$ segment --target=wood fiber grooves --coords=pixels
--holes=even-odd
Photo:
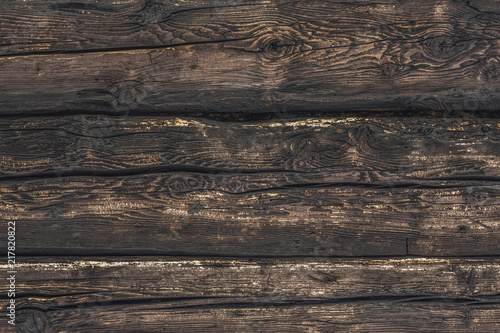
[[[309,183],[348,183],[371,184],[380,186],[415,185],[430,186],[470,184],[494,184],[500,180],[500,123],[494,119],[354,118],[314,118],[240,123],[232,122],[227,123],[195,118],[159,117],[66,116],[62,117],[0,118],[0,179],[4,180],[31,177],[101,176],[106,177],[133,175],[145,173],[187,172],[207,176],[221,174],[244,174],[257,180],[260,173],[274,173],[276,177],[308,177]]]
[[[499,255],[499,204],[500,192],[497,185],[485,185],[429,189],[410,186],[380,189],[351,186],[282,186],[288,182],[304,182],[304,178],[266,176],[261,174],[257,185],[240,176],[211,176],[201,177],[187,173],[175,173],[167,175],[131,176],[106,179],[95,177],[68,177],[61,181],[57,179],[27,180],[22,182],[6,183],[1,186],[2,202],[0,217],[5,220],[14,220],[18,223],[19,255],[102,254],[125,254],[129,255],[162,254],[244,256],[356,256],[425,255],[429,256],[478,255]],[[260,190],[246,193],[240,189],[250,185],[259,186]]]
[[[16,287],[16,328],[0,319],[0,332],[52,333],[67,332],[454,332],[500,332],[500,2],[493,0],[137,0],[0,0],[0,221],[15,223]],[[0,284],[0,305],[4,310],[11,301],[8,282]],[[12,250],[7,237],[0,237],[0,248]],[[12,268],[1,262],[0,269],[6,276]]]
[[[305,331],[317,332],[342,331],[429,331],[462,332],[486,331],[498,324],[499,305],[498,290],[500,267],[498,259],[332,259],[324,260],[302,259],[286,260],[272,259],[262,260],[179,258],[162,259],[143,257],[96,258],[92,257],[68,258],[24,258],[19,267],[24,273],[19,285],[18,304],[21,330],[41,332],[66,331],[91,329],[133,331],[173,332],[198,330],[219,332],[250,331]]]
[[[326,305],[309,305],[282,307],[257,306],[238,308],[238,307],[206,309],[167,309],[163,303],[142,305],[130,304],[114,306],[104,306],[100,309],[86,308],[69,311],[65,309],[55,310],[47,315],[34,309],[21,311],[23,325],[31,330],[51,328],[64,331],[90,331],[94,330],[111,331],[116,327],[122,332],[288,332],[419,332],[491,332],[492,328],[498,327],[499,308],[498,304],[452,304],[437,300],[437,304],[416,302],[408,304],[379,301]]]
[[[436,256],[476,256],[500,254],[499,235],[499,126],[496,120],[355,118],[325,118],[243,123],[226,123],[200,119],[161,117],[126,117],[67,116],[63,117],[32,117],[30,121],[5,118],[0,122],[0,134],[3,144],[0,217],[19,223],[20,255],[87,255],[116,254],[137,255],[160,254],[236,256],[395,256],[413,255]]]
[[[493,1],[397,1],[393,0],[348,2],[338,1],[220,1],[216,3],[197,0],[173,2],[150,1],[96,2],[84,0],[80,2],[28,1],[5,1],[0,6],[0,56],[1,79],[0,114],[6,115],[76,112],[177,112],[266,112],[270,109],[277,113],[304,111],[412,111],[419,110],[458,111],[498,111],[499,30],[496,23],[500,20],[500,7]]]

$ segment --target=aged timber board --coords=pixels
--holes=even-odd
[[[265,112],[270,109],[280,112],[312,110],[321,111],[389,110],[393,111],[430,110],[474,112],[484,110],[497,111],[499,103],[500,6],[497,1],[486,0],[358,1],[354,3],[336,0],[294,1],[273,0],[269,1],[144,1],[140,0],[67,2],[30,0],[26,1],[8,0],[0,3],[0,110],[0,114],[103,112],[111,114],[125,112]]]

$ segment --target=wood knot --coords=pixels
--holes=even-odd
[[[360,125],[355,127],[349,130],[348,133],[349,137],[354,144],[358,144],[361,142],[366,142],[371,141],[371,140],[375,134],[375,131],[367,124],[362,124]]]
[[[318,144],[314,138],[309,137],[301,138],[300,137],[297,141],[293,141],[289,148],[291,153],[287,161],[287,165],[291,165],[292,167],[300,169],[308,166],[312,165],[314,158],[314,152],[317,148]]]
[[[478,66],[478,76],[479,80],[487,82],[496,82],[500,81],[500,70],[499,59],[495,58],[490,58],[480,62]]]
[[[118,110],[129,109],[133,109],[140,105],[142,101],[146,94],[143,86],[142,82],[135,80],[125,81],[114,84],[111,90],[114,99],[112,103],[114,109]]]
[[[490,132],[491,131],[491,127],[490,129],[489,125],[484,125],[481,127],[481,131],[484,133]]]
[[[16,317],[16,325],[20,332],[33,333],[40,333],[46,331],[50,325],[49,321],[45,313],[41,311],[35,310],[19,310]]]
[[[462,40],[457,37],[453,36],[438,36],[425,41],[424,44],[425,50],[428,55],[434,58],[443,59],[447,59],[452,58],[463,52],[469,48],[470,42]]]
[[[390,62],[386,62],[386,63],[381,64],[379,68],[382,76],[392,76],[397,72],[398,68],[398,66],[394,63]]]
[[[480,205],[484,205],[488,199],[489,198],[487,193],[481,192],[470,188],[466,191],[465,198],[466,205],[473,205],[475,206]]]
[[[282,40],[278,39],[272,39],[265,44],[264,49],[265,52],[267,57],[272,58],[280,58],[286,54],[287,49],[287,45]]]
[[[230,48],[244,50],[248,52],[254,52],[258,53],[263,61],[274,61],[288,59],[295,55],[300,51],[307,50],[312,50],[311,46],[306,44],[307,38],[302,35],[301,32],[290,26],[273,26],[269,27],[265,27],[256,31],[253,33],[255,38],[250,38],[242,40],[230,41],[224,42],[224,48]]]
[[[294,38],[289,35],[285,33],[279,32],[274,32],[268,35],[264,35],[263,38],[259,42],[265,58],[271,60],[277,60],[289,57],[293,54],[297,43]]]
[[[229,191],[232,193],[238,193],[244,190],[244,182],[240,179],[235,178],[231,178],[229,181],[227,186]]]
[[[169,190],[173,193],[178,193],[187,192],[193,190],[198,189],[202,187],[200,181],[197,179],[190,177],[176,177],[169,180],[169,186],[168,184]]]
[[[153,24],[158,24],[163,22],[169,18],[171,14],[166,8],[165,4],[155,1],[150,0],[146,0],[142,9],[140,13],[137,18],[138,22],[144,25]]]

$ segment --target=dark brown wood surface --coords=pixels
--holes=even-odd
[[[1,219],[18,221],[19,254],[81,255],[118,254],[136,255],[159,254],[246,256],[328,256],[423,255],[427,256],[500,255],[499,230],[499,125],[495,120],[338,118],[238,123],[229,123],[189,118],[133,117],[118,119],[108,117],[74,116],[62,118],[35,118],[2,121],[2,135],[6,153],[2,156]],[[36,144],[37,149],[29,149],[29,142]]]
[[[2,232],[0,248],[16,253],[16,328],[8,324],[6,315],[0,322],[0,332],[59,333],[85,332],[500,332],[500,2],[493,0],[309,0],[305,1],[267,0],[0,0],[0,220],[6,232],[8,220],[16,224],[15,251]],[[8,272],[12,268],[1,262],[0,307],[5,310],[10,302]]]
[[[81,1],[77,2],[8,0],[0,3],[0,72],[0,114],[99,112],[116,113],[125,112],[266,112],[270,109],[280,112],[312,110],[327,111],[389,110],[394,111],[428,110],[461,111],[498,111],[499,36],[500,5],[492,0],[458,1],[445,0],[399,1],[395,0],[346,2],[337,0],[299,1],[194,0],[186,1]]]
[[[161,171],[188,171],[211,174],[239,173],[254,174],[269,172],[293,174],[313,179],[319,175],[330,182],[351,182],[382,185],[417,182],[423,185],[439,185],[441,181],[494,181],[500,177],[500,123],[498,119],[431,118],[340,117],[330,118],[284,119],[271,121],[227,122],[202,119],[158,116],[129,116],[115,117],[88,115],[59,117],[0,118],[0,179],[10,179],[18,177],[62,177],[76,175],[115,176]]]
[[[255,255],[345,255],[500,255],[498,218],[500,214],[500,192],[497,185],[475,186],[440,186],[420,189],[415,185],[381,188],[307,181],[306,177],[266,174],[254,176],[261,188],[247,191],[235,189],[234,185],[249,186],[248,176],[214,176],[175,172],[162,175],[133,176],[108,178],[90,177],[68,177],[61,181],[56,178],[2,184],[2,219],[18,221],[18,252],[26,255],[49,254],[114,254]]]
[[[500,311],[498,294],[500,267],[499,259],[330,259],[326,260],[296,259],[280,260],[274,259],[258,260],[192,258],[173,258],[166,260],[157,257],[73,258],[42,258],[24,258],[18,269],[24,273],[18,284],[19,326],[27,332],[51,332],[96,330],[166,332],[190,332],[195,331],[224,332],[350,332],[354,331],[385,332],[391,331],[418,332],[485,332],[498,325]]]

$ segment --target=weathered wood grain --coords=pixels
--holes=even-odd
[[[295,173],[297,177],[308,175],[310,182],[346,182],[385,185],[407,184],[436,185],[450,183],[465,184],[461,181],[494,181],[500,179],[500,123],[497,119],[352,118],[317,118],[252,122],[245,123],[212,121],[198,118],[146,117],[67,116],[57,117],[0,118],[0,178],[35,176],[40,177],[82,175],[97,175],[108,176],[167,171],[189,171],[207,174],[276,172]]]
[[[319,119],[241,123],[227,123],[201,119],[179,118],[69,116],[61,117],[4,118],[0,123],[1,149],[0,218],[18,222],[19,251],[25,255],[48,254],[148,254],[297,256],[448,255],[494,255],[500,253],[499,232],[499,122],[491,119],[462,120],[458,119],[379,118]]]
[[[256,304],[243,304],[238,307],[201,307],[195,310],[181,307],[176,308],[168,302],[142,305],[132,304],[109,305],[96,308],[57,309],[48,313],[31,310],[20,311],[19,317],[23,324],[21,332],[90,332],[94,331],[105,332],[215,332],[312,332],[316,333],[349,332],[446,332],[450,333],[465,332],[475,333],[480,332],[497,332],[499,328],[500,307],[497,302],[484,304],[477,301],[458,303],[437,300],[429,302],[396,302],[375,300],[361,303],[348,302],[335,304],[273,306]],[[7,332],[12,332],[5,322],[0,322],[0,328]]]
[[[411,185],[397,186],[371,186],[311,180],[303,175],[274,173],[217,175],[181,172],[168,173],[113,177],[77,177],[33,179],[5,182],[0,185],[1,200],[0,219],[17,221],[18,254],[32,255],[53,254],[94,255],[120,253],[130,255],[158,254],[260,256],[357,256],[418,254],[423,255],[500,255],[500,189],[498,185],[428,186]],[[0,240],[0,245],[6,245],[6,240]]]
[[[313,110],[323,111],[370,110],[498,110],[498,77],[500,53],[497,24],[500,18],[500,7],[493,1],[398,1],[394,0],[346,2],[342,1],[222,1],[215,4],[197,0],[173,2],[128,0],[116,3],[110,1],[96,2],[84,0],[78,3],[53,1],[12,1],[2,2],[0,20],[2,24],[0,70],[0,114],[15,114],[57,112],[190,112],[194,111],[263,112],[271,108],[277,112]],[[65,53],[40,55],[45,51]]]
[[[395,116],[427,110],[429,115],[500,115],[500,3],[492,0],[391,0],[346,2],[342,0],[287,1],[283,0],[125,0],[121,1],[9,0],[0,3],[0,220],[16,222],[18,332],[499,332],[500,324],[500,122],[496,119],[362,118],[363,113],[389,111]],[[166,117],[208,114],[242,114],[245,119],[270,117],[287,119],[252,122],[226,122],[195,118]],[[356,114],[356,118],[316,118],[293,120],[290,115],[323,114]],[[6,309],[8,284],[0,284],[0,307]],[[0,332],[12,331],[6,320],[1,321]],[[0,248],[6,248],[6,238],[0,238]],[[160,255],[156,257],[132,257],[128,255]]]
[[[77,2],[54,0],[30,0],[24,1],[8,0],[1,3],[0,21],[2,28],[0,35],[0,56],[49,52],[87,51],[126,48],[142,48],[201,43],[211,43],[255,38],[270,33],[277,33],[276,37],[289,34],[290,42],[305,41],[309,45],[319,47],[346,47],[362,43],[393,42],[419,42],[426,38],[455,33],[481,39],[495,39],[499,32],[495,24],[500,12],[500,7],[496,1],[488,0],[462,1],[447,0],[443,1],[425,0],[419,2],[386,0],[380,1],[363,0],[350,4],[338,0],[291,1],[276,0],[268,1],[229,0],[211,1],[204,0],[162,1],[141,0],[101,1],[84,0]],[[276,45],[272,50],[278,53],[280,47],[294,45]],[[442,49],[450,51],[453,45],[442,45]],[[434,45],[437,51],[440,45]]]
[[[443,332],[493,332],[498,330],[500,309],[498,300],[500,264],[498,259],[416,259],[354,260],[340,259],[318,260],[303,259],[285,260],[261,260],[178,258],[164,260],[157,258],[81,258],[20,258],[17,301],[18,328],[23,332],[69,332],[91,330],[107,331],[230,332],[340,332],[436,331]],[[3,320],[0,327],[7,332],[6,324]]]
[[[19,257],[17,263],[19,277],[17,286],[18,304],[22,307],[32,306],[44,310],[76,304],[162,298],[206,298],[206,303],[217,302],[216,298],[265,298],[276,303],[297,300],[345,300],[349,298],[361,300],[368,298],[398,298],[426,299],[438,297],[445,298],[485,298],[497,296],[500,289],[500,260],[496,258],[481,258],[473,259],[457,258],[355,259],[332,258],[326,259],[291,258],[287,259],[270,258],[266,259],[159,257]],[[2,264],[3,271],[7,271],[6,265]]]

